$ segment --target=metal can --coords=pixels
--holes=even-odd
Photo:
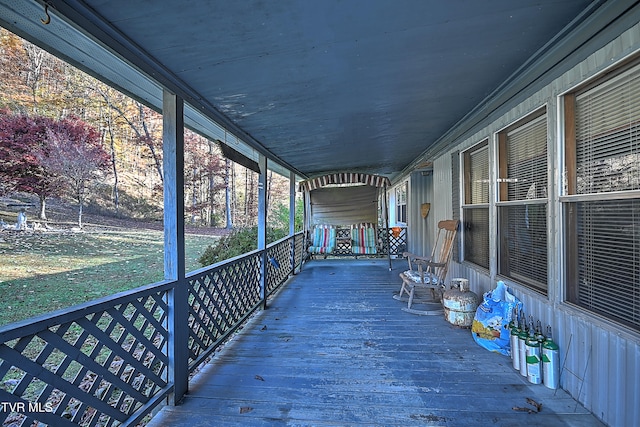
[[[526,351],[527,373],[527,377],[528,381],[534,384],[538,384],[542,383],[542,366],[540,344],[533,331],[533,325],[531,325],[528,338],[526,341]]]
[[[525,377],[527,376],[526,349],[526,341],[528,337],[528,333],[525,319],[524,314],[521,310],[520,319],[520,331],[518,335],[518,340],[519,366],[519,370],[521,375]]]
[[[469,290],[468,279],[462,279],[458,278],[451,281],[457,284],[458,289],[454,288],[443,292],[442,302],[446,319],[450,323],[456,326],[465,327],[470,327],[472,326],[478,304],[478,299],[477,295]]]
[[[560,362],[559,361],[559,347],[552,339],[550,326],[548,326],[546,339],[542,345],[541,353],[542,351],[543,382],[545,386],[551,389],[557,389],[559,385],[559,378],[560,374],[559,369]]]
[[[517,315],[517,310],[514,310],[514,316],[511,323],[510,338],[511,355],[513,368],[519,372],[520,367],[519,344],[518,340],[520,331],[518,318]]]

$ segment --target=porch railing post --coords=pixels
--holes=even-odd
[[[184,194],[184,133],[183,100],[176,95],[165,90],[163,96],[163,148],[164,222],[164,278],[176,282],[168,297],[168,354],[169,360],[168,381],[174,385],[174,390],[169,400],[174,405],[179,402],[188,390],[188,287],[185,276]]]
[[[290,172],[289,181],[290,185],[290,189],[289,216],[289,223],[290,249],[290,260],[291,270],[292,274],[295,274],[295,259],[295,223],[296,205],[295,194],[295,172]]]
[[[267,216],[267,199],[266,195],[267,187],[267,158],[261,154],[259,158],[259,162],[260,172],[258,188],[258,248],[261,252],[260,273],[260,295],[263,305],[263,309],[267,309],[267,257],[266,244],[267,224],[266,220]]]

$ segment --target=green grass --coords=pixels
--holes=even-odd
[[[6,324],[123,291],[163,280],[163,232],[148,230],[121,230],[123,231],[26,233],[0,232],[0,325]],[[213,244],[217,238],[209,236],[186,235],[186,270],[191,271],[200,268],[198,260],[208,245]]]

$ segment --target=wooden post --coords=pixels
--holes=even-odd
[[[184,194],[184,130],[183,101],[180,97],[165,90],[163,96],[163,157],[164,181],[164,279],[176,281],[175,287],[168,294],[168,329],[169,333],[168,348],[169,363],[168,376],[169,382],[174,384],[174,390],[169,403],[175,406],[188,391],[188,286],[185,276]]]
[[[290,224],[289,229],[289,235],[292,237],[295,233],[295,214],[296,209],[295,188],[295,173],[290,171],[290,177],[289,175],[290,185],[290,209],[289,220]],[[290,241],[291,246],[290,255],[291,268],[292,274],[295,274],[295,267],[296,269],[295,260],[295,239],[291,238]]]
[[[389,266],[389,271],[392,271],[392,264],[390,252],[391,252],[389,232],[389,218],[387,197],[387,186],[388,185],[384,184],[383,189],[383,199],[382,203],[383,207],[382,208],[384,219],[385,235],[387,250],[387,254]]]
[[[290,224],[289,229],[289,235],[295,234],[295,212],[296,208],[295,191],[295,173],[290,171],[289,182],[290,180],[290,209],[289,220]]]
[[[267,213],[267,202],[266,198],[267,182],[267,159],[264,155],[260,154],[259,161],[260,173],[258,187],[258,248],[261,252],[260,279],[260,294],[263,304],[263,309],[267,309],[267,289],[266,291],[267,280],[266,276],[267,272],[266,233],[267,225],[266,221]]]

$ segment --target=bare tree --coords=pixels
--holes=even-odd
[[[40,153],[42,165],[51,173],[69,181],[72,196],[79,202],[78,221],[78,226],[82,228],[82,217],[88,183],[97,176],[100,171],[106,170],[109,166],[109,157],[101,145],[98,132],[93,128],[81,121],[73,118],[68,118],[60,122],[56,128],[47,130],[47,139],[44,150]]]

